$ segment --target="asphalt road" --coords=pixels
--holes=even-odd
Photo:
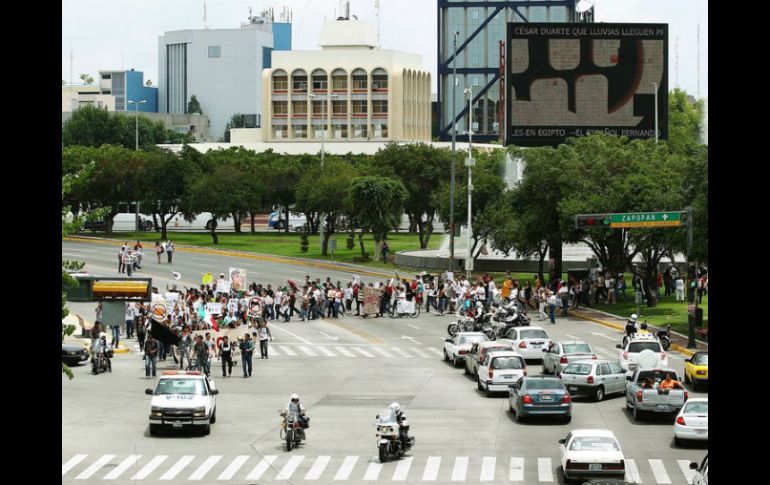
[[[612,429],[621,443],[629,468],[629,477],[645,484],[688,484],[688,462],[702,460],[707,446],[674,447],[672,418],[650,418],[637,424],[625,408],[623,395],[608,396],[604,402],[574,401],[572,423],[536,419],[517,424],[508,410],[507,395],[501,394],[488,398],[476,389],[475,382],[440,358],[449,317],[423,313],[418,319],[361,318],[353,316],[314,322],[271,323],[274,337],[268,361],[255,358],[253,378],[243,380],[239,364],[232,378],[222,379],[219,362],[213,361],[212,373],[220,390],[217,402],[217,421],[208,437],[179,433],[150,438],[148,430],[149,397],[143,391],[156,382],[144,379],[143,361],[136,351],[114,357],[112,374],[90,375],[87,365],[74,368],[75,380],[62,379],[62,483],[70,483],[296,483],[352,483],[383,482],[416,483],[562,483],[557,441],[578,427]],[[231,266],[246,268],[249,280],[281,284],[288,278],[300,281],[307,275],[348,282],[352,274],[284,264],[201,254],[177,252],[172,266],[149,259],[137,276],[152,276],[156,287],[171,281],[171,270],[181,272],[184,285],[199,284],[202,273],[209,270],[216,275]],[[409,419],[417,445],[405,459],[381,464],[376,456],[374,416],[392,401],[399,401]],[[601,357],[615,359],[621,333],[588,321],[558,318],[556,325],[540,322],[552,339],[581,339],[590,343]],[[307,443],[287,454],[279,438],[279,411],[296,391],[312,416]],[[87,261],[86,271],[98,275],[117,275],[116,246],[63,242],[63,258]],[[72,309],[91,319],[93,304],[71,304]],[[670,353],[670,364],[681,373],[684,356]],[[540,373],[540,363],[530,362],[529,374]],[[160,363],[161,369],[172,369],[173,361]],[[690,391],[691,397],[706,395]]]

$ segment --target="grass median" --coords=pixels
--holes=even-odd
[[[646,321],[651,325],[662,328],[668,324],[672,324],[672,331],[687,334],[688,330],[688,304],[684,302],[677,302],[674,295],[667,296],[661,295],[662,297],[655,307],[640,306],[639,321]],[[625,318],[638,311],[634,300],[633,293],[627,292],[626,302],[621,301],[610,305],[601,304],[591,306],[593,308]],[[708,295],[705,294],[700,305],[704,313],[704,325],[708,325]]]

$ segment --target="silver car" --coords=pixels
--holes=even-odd
[[[543,349],[543,374],[554,372],[553,373],[558,376],[565,367],[570,363],[582,360],[597,359],[597,355],[593,351],[589,344],[583,341],[561,341],[555,342],[547,349]]]
[[[486,341],[482,342],[474,343],[469,354],[465,354],[465,373],[474,377],[477,381],[479,364],[484,358],[487,353],[494,350],[512,350],[511,345],[505,342],[497,341]]]
[[[619,364],[606,360],[585,360],[568,364],[561,373],[561,379],[571,396],[590,396],[599,401],[603,400],[606,394],[619,393],[624,393],[626,389],[625,372]]]

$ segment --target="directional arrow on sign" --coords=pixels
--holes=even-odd
[[[663,214],[662,218],[664,219],[662,220],[668,220],[668,214]]]
[[[411,336],[401,335],[402,340],[403,339],[407,339],[413,342],[414,344],[421,345],[419,341],[412,337]]]
[[[323,332],[320,332],[323,337],[324,335],[324,338],[335,341],[338,341],[339,339],[339,337],[334,337],[327,334]]]

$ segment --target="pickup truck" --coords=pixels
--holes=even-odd
[[[659,385],[669,373],[672,379],[679,381],[676,370],[664,368],[656,368],[654,369],[638,369],[631,373],[627,374],[626,393],[626,406],[633,411],[633,417],[635,421],[640,420],[643,414],[647,412],[664,413],[675,416],[684,405],[689,396],[683,385],[674,389],[660,389]],[[644,384],[647,379],[654,381],[653,388],[644,388]]]

